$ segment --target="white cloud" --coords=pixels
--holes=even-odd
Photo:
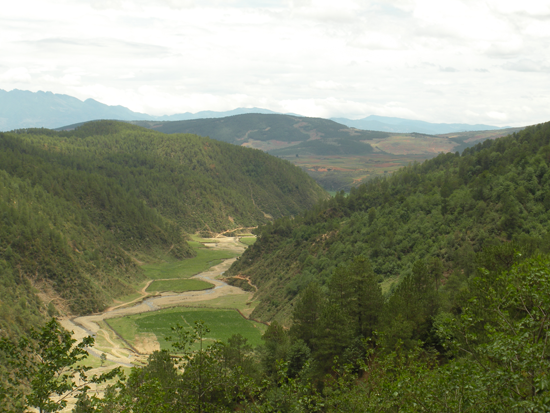
[[[508,119],[508,118],[507,114],[502,112],[496,111],[491,111],[486,113],[490,118],[500,121],[504,121]]]
[[[441,72],[445,72],[450,73],[457,72],[457,69],[456,69],[452,67],[446,66],[448,67],[440,67],[439,70]]]
[[[30,83],[32,79],[31,75],[28,70],[24,67],[19,67],[10,69],[0,75],[0,81],[8,83]]]
[[[545,64],[528,59],[524,59],[516,61],[510,62],[506,62],[502,67],[507,70],[522,72],[550,72],[550,66]]]
[[[312,83],[312,87],[319,89],[326,90],[335,90],[342,89],[344,86],[340,83],[329,80],[327,81],[317,81]]]
[[[544,1],[536,0],[523,0],[519,2],[515,0],[487,0],[493,10],[503,14],[520,14],[537,18],[550,18],[550,4]]]
[[[359,118],[372,114],[416,118],[434,122],[507,123],[517,125],[546,120],[550,91],[534,72],[547,72],[550,55],[547,45],[550,37],[549,8],[547,2],[495,0],[485,2],[418,0],[339,1],[325,0],[193,0],[85,0],[51,0],[47,2],[21,0],[4,9],[0,17],[1,89],[50,90],[84,99],[91,97],[106,104],[121,104],[133,110],[157,114],[232,109],[238,106],[253,106],[314,116],[342,116]],[[514,110],[521,105],[533,110]]]
[[[362,35],[358,38],[351,41],[350,44],[356,47],[375,50],[401,50],[405,47],[402,41],[399,36],[384,33],[370,32]]]
[[[491,43],[486,50],[487,55],[491,57],[502,58],[511,58],[515,57],[520,56],[524,49],[522,39],[516,39],[515,41],[501,42],[500,41]]]

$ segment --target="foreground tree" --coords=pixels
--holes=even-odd
[[[207,345],[209,329],[202,321],[196,321],[192,329],[179,325],[172,328],[174,336],[170,338],[176,354],[171,355],[166,351],[155,352],[149,357],[148,365],[142,368],[134,368],[126,381],[120,381],[106,390],[104,399],[94,399],[95,411],[103,413],[147,413],[154,411],[158,413],[185,412],[231,412],[245,400],[254,399],[257,390],[252,379],[242,371],[247,362],[245,354],[247,350],[246,340],[233,336],[231,340],[233,345],[227,346],[219,341]]]
[[[56,412],[65,408],[69,397],[73,396],[84,398],[92,383],[97,384],[105,382],[120,373],[119,368],[98,376],[87,377],[87,373],[91,368],[79,364],[89,356],[85,348],[93,345],[94,341],[93,337],[87,337],[81,342],[76,345],[76,340],[72,338],[70,333],[63,329],[56,320],[52,319],[40,330],[31,330],[30,334],[16,342],[7,338],[0,339],[0,355],[4,358],[8,370],[4,371],[0,380],[0,413],[24,412],[29,407],[37,408],[41,412]]]
[[[357,363],[361,367],[359,372],[350,365],[341,366],[327,383],[325,391],[327,411],[471,412],[550,412],[550,342],[550,258],[539,257],[523,261],[498,272],[481,271],[481,276],[473,280],[460,314],[441,313],[435,318],[434,327],[451,360],[441,366],[441,355],[419,342],[406,344],[399,340],[388,349],[372,348],[365,342],[367,357]]]

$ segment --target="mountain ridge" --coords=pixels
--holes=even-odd
[[[349,127],[366,130],[374,130],[398,133],[422,133],[434,135],[461,132],[495,130],[511,128],[509,126],[499,127],[482,124],[475,124],[475,125],[459,123],[432,123],[424,121],[374,115],[371,115],[364,118],[355,120],[344,118],[329,118],[336,122],[341,123]]]
[[[260,108],[239,108],[227,111],[202,111],[195,113],[188,112],[170,115],[156,116],[133,111],[121,105],[106,105],[91,98],[82,101],[72,96],[45,91],[34,92],[15,89],[11,91],[0,90],[0,130],[6,131],[23,128],[42,127],[54,129],[78,123],[101,119],[122,120],[144,120],[173,121],[224,117],[247,113],[282,114],[271,110]],[[400,133],[422,133],[437,134],[479,130],[495,130],[504,128],[487,125],[449,124],[435,124],[423,121],[370,115],[364,118],[356,120],[338,117],[329,119],[345,125],[359,129]],[[286,115],[301,116],[293,113]]]

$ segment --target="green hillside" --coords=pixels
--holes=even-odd
[[[167,133],[193,133],[230,143],[255,147],[259,148],[275,155],[298,154],[304,156],[334,154],[367,154],[373,151],[372,147],[363,141],[390,136],[386,133],[351,129],[341,124],[326,119],[272,114],[245,114],[216,119],[202,119],[166,122],[136,121],[131,123]]]
[[[486,139],[493,139],[519,131],[524,128],[514,128],[499,130],[455,133],[443,135],[430,135],[415,133],[391,133],[354,129],[330,120],[289,115],[263,114],[243,114],[221,118],[200,119],[183,121],[130,121],[135,124],[170,134],[175,133],[193,133],[242,146],[256,148],[289,161],[302,168],[325,189],[329,191],[349,190],[377,176],[383,176],[415,161],[423,161],[434,157],[441,153],[460,151]]]
[[[241,226],[250,226],[267,221],[266,214],[276,217],[294,214],[312,205],[326,194],[307,175],[289,163],[279,160],[259,151],[239,147],[192,135],[167,135],[120,122],[102,121],[88,123],[71,132],[57,132],[36,130],[16,135],[19,141],[43,149],[42,155],[46,161],[97,174],[105,179],[113,179],[131,196],[137,197],[166,217],[174,220],[188,231],[207,230],[215,231]],[[31,175],[33,170],[21,172],[23,176]]]
[[[102,121],[88,123],[73,131],[57,132],[45,129],[32,129],[0,134],[0,269],[1,273],[0,327],[5,331],[14,331],[34,323],[47,313],[54,314],[58,311],[80,314],[102,310],[115,297],[132,292],[143,276],[135,258],[144,261],[165,255],[180,259],[194,255],[185,238],[185,233],[217,231],[268,222],[269,218],[299,213],[328,195],[297,167],[261,152],[191,135],[168,135],[120,122]]]
[[[251,343],[258,344],[258,321],[248,322],[233,313],[234,325],[215,335],[228,342],[213,342],[207,323],[183,316],[175,309],[118,320],[121,331],[136,329],[172,336],[158,341],[169,350],[153,352],[144,366],[136,367],[97,397],[97,391],[83,385],[75,412],[162,412],[185,411],[220,412],[248,411],[263,412],[547,412],[550,408],[548,341],[550,337],[550,253],[548,229],[550,216],[550,123],[530,127],[509,137],[485,142],[460,153],[441,155],[432,160],[406,168],[385,179],[374,180],[345,196],[343,192],[292,218],[284,217],[257,229],[258,238],[224,276],[240,274],[259,288],[255,316],[272,320],[261,337],[261,346],[253,350]],[[0,337],[0,353],[9,368],[0,371],[0,401],[11,405],[53,406],[49,411],[63,408],[51,395],[78,392],[77,383],[59,382],[58,373],[70,378],[83,371],[75,361],[85,356],[84,344],[75,347],[53,320],[32,336],[39,344],[23,340],[18,343]],[[33,215],[42,213],[36,200],[49,199],[44,189],[32,191],[22,180],[5,175],[10,182],[4,193],[17,194],[31,204]],[[219,322],[219,310],[192,309],[211,324]],[[21,272],[13,267],[4,285],[17,289]],[[55,223],[38,219],[43,233]],[[4,211],[18,203],[9,197]],[[33,238],[47,239],[35,230]],[[18,302],[19,309],[25,310],[23,299]]]
[[[262,300],[252,316],[290,323],[292,306],[309,283],[316,282],[325,288],[339,267],[350,264],[355,256],[363,256],[370,261],[375,278],[385,292],[395,291],[402,279],[413,272],[415,264],[420,260],[430,263],[444,284],[441,291],[447,291],[451,306],[453,296],[476,270],[475,257],[488,246],[514,241],[533,249],[547,247],[550,200],[550,174],[548,166],[550,150],[550,123],[530,127],[508,137],[483,142],[463,152],[442,154],[431,160],[402,169],[386,179],[376,179],[355,189],[347,197],[342,193],[293,219],[283,218],[258,229],[258,240],[228,272],[233,275],[240,273],[248,276],[259,289],[258,295]]]

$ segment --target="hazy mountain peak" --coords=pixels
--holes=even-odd
[[[413,133],[413,132],[433,135],[440,134],[472,131],[487,130],[506,129],[504,128],[488,125],[480,124],[470,125],[472,124],[454,123],[450,124],[446,123],[432,123],[424,121],[374,115],[370,115],[362,119],[354,120],[343,118],[330,118],[349,127],[366,130],[371,130],[398,133]]]
[[[120,105],[114,106],[107,105],[90,98],[83,101],[69,95],[57,94],[47,91],[34,92],[15,89],[9,92],[0,89],[0,130],[8,130],[33,127],[57,128],[87,121],[101,119],[124,120],[178,121],[208,118],[219,118],[236,115],[247,114],[279,114],[271,110],[253,107],[249,108],[240,107],[229,111],[202,111],[195,113],[186,112],[178,114],[159,116],[154,116],[133,111]],[[373,115],[361,119],[353,120],[342,118],[330,118],[336,122],[358,129],[387,132],[437,134],[469,131],[503,129],[489,125],[480,125],[432,123],[423,121]],[[286,113],[293,116],[301,116],[293,113]]]

